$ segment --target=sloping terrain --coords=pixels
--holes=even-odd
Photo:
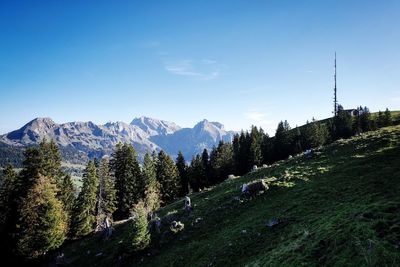
[[[116,232],[110,240],[104,241],[98,234],[66,245],[62,250],[64,263],[71,266],[227,266],[318,266],[322,265],[355,266],[400,266],[400,126],[386,128],[346,140],[340,140],[316,151],[313,157],[298,156],[235,179],[228,180],[211,189],[191,196],[195,209],[191,214],[185,214],[182,199],[159,210],[160,217],[170,213],[185,224],[185,229],[175,234],[170,232],[167,225],[163,226],[160,234],[154,233],[151,248],[140,255],[133,256],[129,251],[128,224],[122,223],[116,226]],[[261,178],[267,179],[270,188],[263,194],[248,200],[238,199],[241,184]],[[275,221],[279,221],[275,226],[269,226]]]

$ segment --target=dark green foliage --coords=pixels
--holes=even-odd
[[[250,152],[249,161],[250,161],[248,165],[252,166],[255,165],[259,166],[261,165],[263,160],[262,155],[262,144],[264,132],[261,128],[259,130],[256,126],[252,126],[251,128],[250,135]]]
[[[330,136],[329,135],[329,130],[325,123],[320,123],[322,122],[317,121],[313,118],[311,123],[307,123],[304,129],[303,135],[302,139],[303,149],[308,149],[317,147],[321,146],[325,144],[329,141]]]
[[[70,228],[71,219],[72,213],[74,206],[76,193],[76,189],[74,185],[70,175],[68,174],[66,175],[65,175],[62,182],[61,187],[59,190],[59,198],[63,205],[63,208],[67,215],[68,219],[68,228]]]
[[[116,194],[115,183],[114,179],[110,176],[109,161],[107,158],[103,158],[99,164],[98,170],[99,182],[98,192],[97,207],[97,223],[98,227],[103,224],[106,218],[108,218],[112,220],[112,216],[116,209]]]
[[[97,202],[99,181],[97,176],[95,163],[92,159],[88,164],[84,172],[83,179],[83,184],[75,205],[72,219],[72,223],[71,228],[72,236],[76,238],[84,236],[92,232],[94,229],[96,221],[96,206]]]
[[[176,166],[178,170],[179,173],[181,190],[180,191],[179,196],[184,196],[188,194],[189,192],[189,185],[188,168],[185,161],[184,157],[181,151],[179,151],[176,160]]]
[[[129,221],[130,226],[129,233],[128,233],[133,253],[134,252],[138,252],[146,248],[150,243],[150,235],[148,230],[147,217],[147,213],[143,202],[138,202],[140,203],[135,204],[132,211],[133,215],[133,219]]]
[[[0,234],[3,238],[5,227],[8,222],[10,217],[11,209],[14,206],[13,203],[14,202],[12,193],[13,193],[15,185],[16,175],[12,165],[7,165],[3,172],[2,179],[0,185]]]
[[[289,123],[285,120],[286,121],[281,121],[278,125],[275,135],[274,142],[274,150],[275,160],[279,160],[287,158],[292,152],[293,150],[291,145],[293,141],[292,137],[292,133],[290,132],[290,128]]]
[[[392,118],[391,113],[387,107],[384,113],[383,120],[383,124],[386,128],[386,126],[391,126],[392,124]]]
[[[111,164],[115,179],[115,184],[117,199],[117,209],[114,215],[118,219],[126,218],[130,216],[130,210],[133,205],[143,198],[144,190],[144,184],[141,178],[140,167],[137,159],[137,155],[132,145],[126,144],[118,144],[113,154],[113,158]]]
[[[161,202],[160,195],[160,185],[157,180],[156,165],[153,158],[150,154],[146,153],[144,157],[143,165],[142,170],[142,178],[145,184],[144,191],[144,198],[145,206],[148,212],[156,210],[160,207]]]
[[[231,144],[220,141],[218,147],[214,147],[210,155],[210,165],[212,172],[212,177],[213,184],[219,183],[226,179],[229,175],[234,173],[233,149]]]
[[[211,173],[210,172],[210,166],[209,157],[207,149],[204,149],[201,155],[201,159],[203,167],[204,173],[205,173],[204,180],[204,184],[205,186],[209,186],[211,183],[210,178]]]
[[[161,189],[161,198],[163,203],[168,203],[172,201],[179,195],[180,189],[179,173],[177,168],[173,160],[165,152],[161,150],[158,155],[157,165],[156,169],[158,182],[160,183]]]
[[[54,141],[47,142],[46,139],[43,139],[39,146],[35,147],[27,148],[24,153],[25,159],[23,163],[23,169],[21,172],[21,179],[19,179],[18,188],[21,197],[24,197],[35,181],[36,177],[40,174],[49,178],[54,183],[60,188],[62,182],[63,174],[61,170],[61,156],[57,146]]]
[[[197,192],[201,189],[204,189],[206,180],[206,175],[203,163],[200,155],[197,155],[192,158],[189,169],[189,179],[190,187],[194,190],[192,191]]]
[[[338,108],[338,115],[333,118],[332,126],[331,131],[331,135],[334,141],[335,140],[342,138],[347,138],[351,136],[353,132],[352,121],[351,115],[347,112],[345,111],[341,105],[339,105]]]
[[[66,237],[67,231],[67,215],[63,209],[61,201],[56,198],[56,187],[49,178],[39,174],[39,177],[35,179],[35,183],[28,192],[26,197],[22,201],[19,211],[20,215],[20,226],[17,245],[19,254],[27,258],[36,258],[43,255],[50,250],[56,249],[62,244]]]

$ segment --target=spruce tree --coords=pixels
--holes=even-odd
[[[179,173],[177,168],[173,160],[165,152],[161,150],[158,155],[157,168],[157,178],[160,184],[161,188],[161,196],[163,203],[168,203],[175,199],[178,195],[180,191],[179,178]]]
[[[12,165],[8,164],[3,171],[2,180],[0,186],[0,233],[1,237],[5,237],[3,236],[6,226],[9,221],[14,201],[13,197],[13,193],[15,189],[16,174]]]
[[[75,204],[72,221],[72,234],[75,238],[84,236],[92,232],[94,229],[96,221],[96,212],[97,196],[99,183],[98,178],[96,172],[96,167],[94,161],[90,160],[88,163],[83,176],[83,185]]]
[[[138,203],[143,196],[143,184],[141,181],[141,174],[136,152],[132,145],[126,144],[118,144],[116,147],[111,164],[115,179],[115,184],[117,200],[117,209],[114,215],[116,218],[121,219],[126,218],[130,216],[130,210],[135,203]]]
[[[292,152],[292,146],[291,148],[292,141],[292,137],[290,133],[290,128],[289,123],[285,120],[286,121],[281,121],[278,125],[275,135],[274,142],[274,150],[275,160],[279,160],[287,158]]]
[[[260,166],[263,160],[262,157],[262,144],[264,132],[261,128],[259,130],[256,126],[252,126],[251,128],[250,137],[250,154],[249,161],[250,159],[249,165],[251,166],[255,165]]]
[[[205,172],[203,163],[200,155],[197,154],[197,155],[192,158],[189,169],[189,179],[190,187],[194,190],[192,191],[198,192],[199,190],[204,188],[205,184]]]
[[[188,172],[188,168],[185,161],[184,157],[181,151],[179,151],[176,160],[176,166],[178,170],[179,173],[181,190],[180,191],[179,196],[184,196],[188,194],[189,192],[189,187]]]
[[[204,179],[204,186],[210,186],[211,182],[210,176],[210,172],[209,157],[207,149],[204,149],[202,153],[201,158],[202,163],[205,174]]]
[[[386,126],[390,126],[394,123],[392,123],[392,118],[391,113],[387,107],[384,113],[383,120],[383,124],[386,128]]]
[[[220,141],[217,147],[213,149],[210,155],[210,165],[213,172],[214,181],[213,185],[224,180],[228,177],[228,175],[232,174],[234,170],[233,149],[232,144],[228,143],[224,143],[223,141]]]
[[[384,127],[385,125],[385,120],[384,115],[382,111],[379,111],[376,119],[376,124],[378,128]]]
[[[141,201],[133,206],[133,218],[130,222],[130,227],[129,236],[133,252],[138,252],[146,248],[150,243],[150,235],[148,229],[147,214],[144,203]]]
[[[143,165],[142,170],[142,178],[145,184],[144,189],[144,199],[146,210],[149,212],[156,210],[160,207],[160,201],[161,203],[160,194],[160,185],[157,179],[156,166],[152,157],[150,154],[146,153],[144,157]]]
[[[112,215],[116,209],[116,194],[115,183],[114,179],[110,176],[109,161],[107,158],[103,158],[99,164],[98,170],[99,180],[98,194],[97,205],[97,228],[102,228],[106,218],[112,220]]]
[[[76,190],[71,178],[72,177],[68,174],[64,176],[59,193],[59,198],[61,201],[63,205],[64,211],[66,212],[68,219],[68,228],[70,228],[72,214],[74,206],[75,200]]]
[[[18,241],[17,245],[18,251],[21,255],[27,258],[36,258],[43,255],[49,251],[57,248],[62,244],[66,237],[67,229],[67,215],[63,209],[61,201],[56,198],[56,187],[49,178],[39,174],[34,184],[29,190],[26,196],[23,200],[19,210],[20,216],[20,231],[18,235]]]

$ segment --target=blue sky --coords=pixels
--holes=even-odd
[[[216,0],[168,1],[0,1],[0,134],[18,128],[35,117],[50,117],[60,123],[70,121],[92,121],[96,123],[111,121],[130,121],[135,117],[143,115],[173,121],[182,126],[191,126],[204,118],[225,124],[226,128],[235,130],[246,129],[253,124],[261,126],[272,135],[279,120],[287,119],[291,126],[300,125],[313,117],[321,119],[332,115],[333,57],[336,50],[338,58],[338,100],[346,109],[365,104],[373,111],[388,107],[392,110],[400,109],[400,1],[337,0],[255,1]]]

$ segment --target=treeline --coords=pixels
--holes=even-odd
[[[274,137],[270,137],[260,128],[253,126],[250,131],[236,134],[231,143],[221,142],[209,152],[205,148],[202,154],[194,156],[188,165],[180,151],[175,161],[163,151],[145,155],[143,163],[139,163],[135,149],[130,144],[118,144],[110,159],[90,160],[84,171],[81,190],[78,195],[70,175],[63,172],[61,168],[61,154],[55,143],[43,140],[38,147],[27,148],[24,154],[23,170],[17,175],[10,164],[4,169],[0,190],[0,218],[1,252],[5,255],[33,259],[40,258],[48,252],[57,248],[67,239],[80,238],[97,230],[108,229],[111,221],[134,217],[130,239],[133,251],[146,247],[150,239],[147,229],[147,214],[170,202],[191,192],[196,192],[224,181],[230,174],[243,175],[252,169],[254,165],[270,164],[308,149],[324,145],[341,138],[345,138],[392,124],[391,111],[380,112],[373,119],[367,107],[360,107],[351,114],[340,106],[337,116],[324,121],[312,121],[303,126],[292,129],[287,121],[280,121]]]

